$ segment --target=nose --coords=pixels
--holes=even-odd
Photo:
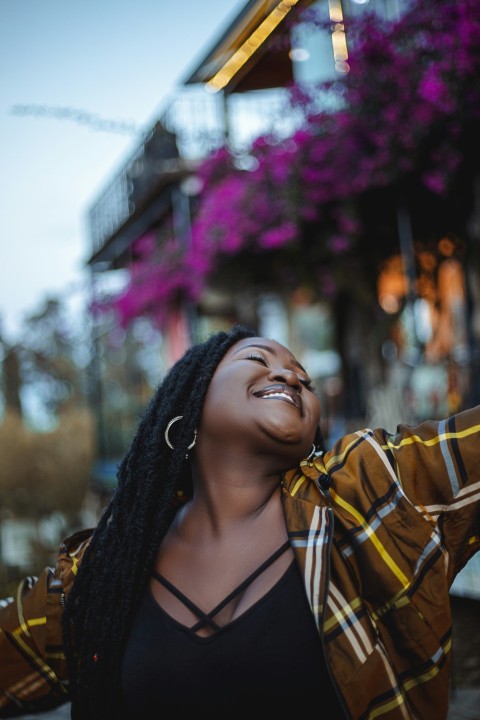
[[[290,369],[278,367],[279,368],[272,368],[272,376],[276,382],[282,382],[294,388],[299,392],[301,391],[302,385],[296,372]]]

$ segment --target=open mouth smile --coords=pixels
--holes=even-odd
[[[301,397],[297,391],[287,385],[281,384],[274,384],[276,385],[271,385],[259,391],[253,393],[255,396],[263,399],[276,399],[285,401],[293,405],[302,411],[303,405]]]

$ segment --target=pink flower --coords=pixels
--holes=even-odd
[[[334,254],[341,254],[346,252],[350,249],[351,245],[351,241],[347,237],[343,236],[332,236],[329,241],[329,245],[331,249]]]
[[[272,228],[262,233],[259,238],[259,245],[264,248],[269,249],[273,249],[281,247],[296,239],[298,236],[298,229],[293,223],[287,223],[279,227]]]
[[[181,297],[197,298],[226,255],[231,262],[249,252],[254,260],[256,251],[279,251],[290,244],[294,248],[306,226],[311,231],[304,236],[314,257],[340,264],[362,232],[358,201],[365,192],[403,180],[408,175],[417,176],[432,193],[447,194],[462,159],[462,135],[468,124],[480,117],[480,92],[477,79],[480,73],[480,3],[476,0],[430,0],[413,4],[407,14],[394,22],[383,21],[370,13],[350,19],[350,73],[340,82],[331,83],[327,92],[335,94],[340,110],[318,112],[318,91],[327,91],[327,86],[292,88],[292,106],[305,117],[303,126],[283,141],[270,134],[257,138],[245,152],[255,161],[250,170],[241,170],[226,145],[214,152],[201,163],[196,173],[203,183],[192,225],[190,246],[179,245],[169,227],[147,233],[134,243],[130,286],[115,302],[124,320],[148,310],[164,317],[169,303]],[[335,279],[325,271],[320,280],[324,294],[335,292]],[[290,266],[282,270],[296,275]]]

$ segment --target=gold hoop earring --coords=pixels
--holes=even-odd
[[[164,435],[166,443],[173,451],[174,447],[170,441],[169,436],[169,431],[173,424],[179,420],[183,419],[183,415],[179,415],[171,419],[168,424],[165,431]],[[187,450],[191,450],[195,445],[197,436],[197,432],[195,429],[194,433],[194,437],[192,443],[188,446]]]

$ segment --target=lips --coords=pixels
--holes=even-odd
[[[296,407],[302,412],[303,404],[300,394],[292,388],[283,384],[274,384],[253,393],[257,397],[264,399],[272,399],[281,400],[288,402]]]

